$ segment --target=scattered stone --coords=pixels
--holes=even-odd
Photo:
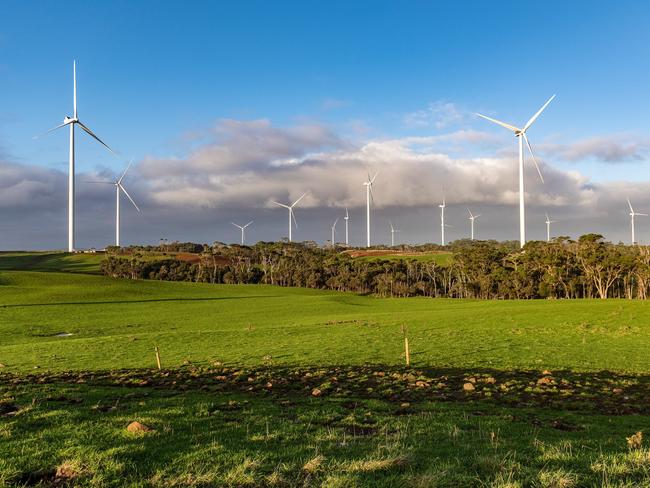
[[[614,388],[612,391],[614,394],[619,395],[623,393],[623,389],[619,388]]]
[[[272,389],[273,385],[271,382],[267,382],[266,384],[266,388],[268,389]]]
[[[148,426],[137,421],[134,421],[129,424],[126,429],[128,432],[135,433],[145,433],[154,431],[154,429]]]
[[[551,377],[549,376],[545,376],[543,377],[538,379],[537,381],[537,385],[553,385],[555,384],[555,380]]]
[[[403,408],[408,408],[410,407],[410,403],[408,402],[405,402],[401,403],[400,407]]]
[[[641,431],[639,431],[631,436],[626,438],[628,446],[631,449],[639,449],[642,447],[643,435]]]
[[[0,364],[0,368],[4,368],[7,366],[5,364],[1,363]]]
[[[490,376],[490,377],[485,378],[485,383],[490,384],[494,384],[496,383],[496,379],[495,378]]]
[[[463,390],[467,392],[470,392],[475,390],[475,386],[470,382],[468,382],[463,385]]]
[[[470,377],[467,381],[472,384],[476,384],[476,378],[472,377]]]
[[[322,391],[320,389],[316,388],[315,388],[311,391],[311,395],[315,397],[318,397],[322,395]]]
[[[542,373],[542,375],[552,375],[552,372],[550,370],[546,370],[546,368]]]
[[[415,386],[419,388],[427,388],[430,386],[429,383],[425,382],[426,381],[418,380],[420,381],[416,381]]]

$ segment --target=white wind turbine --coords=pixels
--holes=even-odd
[[[348,232],[349,220],[349,216],[347,206],[346,208],[346,214],[344,218],[345,222],[345,243],[347,247],[349,245]]]
[[[476,115],[501,126],[509,130],[513,131],[518,140],[519,154],[519,196],[520,218],[520,246],[523,247],[526,241],[525,232],[524,174],[524,164],[523,143],[525,142],[527,146],[538,173],[541,181],[544,182],[540,169],[538,165],[527,137],[526,132],[548,105],[555,97],[554,94],[528,121],[523,128],[519,128],[507,123],[477,113]]]
[[[240,229],[241,231],[241,245],[243,246],[245,242],[245,229],[254,222],[252,221],[249,222],[243,226],[241,226],[233,222],[231,222],[233,226],[234,226]]]
[[[292,242],[292,219],[297,228],[297,222],[294,215],[293,208],[295,206],[308,194],[305,192],[295,201],[291,205],[287,205],[274,201],[272,203],[285,208],[289,209],[289,235],[288,233],[289,242]]]
[[[76,62],[73,62],[73,117],[66,116],[62,124],[49,130],[48,133],[63,127],[69,124],[70,130],[69,157],[68,220],[68,251],[72,253],[75,249],[75,149],[74,128],[76,124],[88,134],[104,146],[114,154],[116,153],[79,120],[77,111],[76,80]]]
[[[374,204],[374,196],[372,190],[372,186],[376,178],[379,173],[376,173],[372,179],[368,173],[368,180],[362,184],[366,186],[367,214],[367,247],[370,247],[371,243],[370,230],[371,221],[370,220],[370,208],[371,198]]]
[[[550,242],[550,224],[558,222],[556,221],[550,220],[550,219],[547,213],[545,213],[546,221],[545,219],[547,234],[547,242]]]
[[[471,231],[470,235],[472,242],[474,239],[474,227],[475,221],[479,216],[480,218],[481,214],[473,215],[469,208],[467,208],[468,213],[469,215],[468,219],[470,220],[471,226],[470,224]]]
[[[391,221],[389,221],[389,223],[391,231],[391,247],[394,247],[395,245],[394,237],[395,233],[399,233],[401,231],[398,229],[394,228],[394,227]]]
[[[635,212],[633,208],[629,199],[628,197],[627,202],[628,203],[630,210],[630,219],[631,231],[632,245],[636,244],[635,235],[635,216],[647,216],[648,214],[641,213]]]
[[[115,244],[118,248],[120,245],[120,193],[123,192],[134,206],[138,212],[141,212],[139,208],[122,184],[123,180],[131,166],[133,160],[131,160],[122,174],[117,180],[113,181],[95,181],[89,183],[100,183],[111,184],[115,186],[116,192],[116,219],[115,240]]]
[[[444,213],[446,205],[445,201],[445,197],[443,195],[443,202],[439,206],[441,210],[441,244],[443,247],[445,244],[445,228]]]
[[[333,247],[335,246],[335,242],[336,226],[339,220],[339,218],[337,218],[331,227],[331,246]]]

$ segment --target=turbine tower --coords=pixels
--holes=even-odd
[[[557,221],[550,220],[550,219],[547,213],[545,213],[546,221],[545,220],[546,226],[547,236],[546,241],[549,242],[550,242],[550,224],[552,223],[556,223]]]
[[[639,213],[635,212],[633,208],[629,199],[628,197],[627,202],[628,203],[630,210],[630,217],[631,233],[632,245],[636,245],[635,234],[635,216],[646,216],[649,214]]]
[[[469,219],[471,224],[470,227],[471,228],[470,237],[473,242],[474,239],[474,229],[475,219],[476,219],[481,216],[481,214],[473,215],[469,208],[467,208],[468,213],[469,215],[468,219]]]
[[[240,229],[241,231],[241,245],[243,246],[245,243],[245,229],[254,222],[252,221],[249,222],[243,226],[241,226],[233,222],[231,222],[233,226],[234,226]]]
[[[337,218],[331,227],[331,246],[334,247],[335,247],[335,242],[336,226],[339,220],[339,218]]]
[[[367,247],[371,247],[370,226],[371,225],[370,218],[370,208],[371,198],[374,204],[374,196],[372,190],[372,186],[378,174],[377,172],[372,179],[368,173],[368,180],[362,184],[366,185],[367,215]]]
[[[68,125],[70,126],[69,160],[68,205],[68,252],[74,252],[75,248],[75,142],[74,131],[75,125],[79,125],[79,127],[114,154],[116,153],[87,127],[79,120],[77,111],[76,80],[76,61],[73,61],[73,117],[66,116],[62,124],[49,130],[48,133]]]
[[[346,208],[346,214],[344,218],[345,222],[345,243],[347,247],[349,245],[348,232],[349,220],[349,216],[347,206]]]
[[[443,195],[443,202],[439,206],[441,210],[441,244],[443,247],[445,244],[445,230],[444,213],[446,205],[445,201],[445,197]]]
[[[391,221],[389,221],[389,223],[391,231],[391,247],[395,247],[394,236],[396,232],[400,232],[400,230],[395,228],[394,227]]]
[[[295,206],[308,194],[305,192],[295,201],[291,205],[287,205],[274,201],[272,203],[285,208],[289,209],[289,235],[288,233],[289,242],[292,242],[292,220],[297,228],[297,222],[294,215],[293,208]]]
[[[116,190],[116,218],[115,241],[115,246],[120,247],[120,195],[122,191],[125,194],[138,212],[140,212],[139,208],[127,191],[123,185],[122,182],[132,164],[132,160],[131,160],[122,174],[116,181],[93,181],[89,183],[101,183],[114,185]]]
[[[527,146],[542,183],[544,182],[540,169],[533,153],[532,148],[526,135],[526,131],[528,130],[538,117],[555,97],[554,94],[528,121],[523,128],[519,128],[507,123],[477,113],[476,115],[512,131],[518,139],[519,159],[519,197],[520,219],[520,246],[523,247],[526,241],[525,234],[525,205],[524,200],[525,196],[524,189],[524,158],[523,143],[525,142]]]

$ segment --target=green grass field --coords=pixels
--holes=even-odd
[[[0,254],[0,269],[32,270],[0,272],[0,485],[159,486],[497,486],[505,487],[650,486],[650,452],[643,441],[630,447],[625,438],[650,427],[650,307],[643,301],[479,301],[420,299],[388,299],[303,289],[119,280],[88,274],[51,271],[97,271],[96,255],[34,256]],[[155,430],[135,435],[124,429],[134,419]],[[404,367],[403,326],[410,341],[412,367]],[[159,347],[164,371],[155,371],[154,345]]]

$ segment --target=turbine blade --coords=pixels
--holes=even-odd
[[[70,122],[65,122],[55,127],[50,129],[44,133],[37,135],[33,136],[33,139],[37,139],[46,135],[63,127],[67,125],[69,125]]]
[[[345,218],[348,219],[349,217],[348,213],[348,209],[346,206],[346,214]]]
[[[95,139],[104,146],[112,153],[116,156],[118,155],[105,143],[88,128],[83,124],[81,122],[77,121],[77,122],[82,129],[92,137]]]
[[[525,132],[535,121],[538,117],[545,109],[555,97],[557,95],[553,95],[535,114],[531,117],[522,130],[522,132]]]
[[[76,60],[73,60],[73,109],[74,117],[76,120],[77,116],[77,93],[76,72]]]
[[[632,206],[629,198],[627,198],[627,202],[629,206],[631,212],[634,213],[634,210]]]
[[[525,141],[528,148],[541,181],[544,183],[544,180],[542,174],[535,157],[533,153],[532,148],[526,135],[525,132],[522,132],[522,135]]]
[[[520,129],[514,126],[509,124],[478,113],[476,113],[476,115],[494,123],[503,127],[516,133],[520,132]]]
[[[339,218],[337,218],[334,223],[333,226],[333,227],[337,227],[336,226],[339,220]]]
[[[371,201],[374,205],[375,202],[374,201],[374,195],[372,189],[372,185],[369,185],[369,191],[371,199]]]
[[[369,180],[371,185],[373,184],[375,180],[379,173],[378,171],[376,174],[375,172],[374,178],[373,176],[371,180]]]
[[[290,208],[289,206],[275,201],[273,201],[271,202],[279,206],[286,208]]]
[[[254,222],[252,221],[248,222],[246,225],[242,226],[245,228],[252,224]]]
[[[468,213],[470,217],[470,218],[474,218],[474,217],[469,208],[467,208]]]
[[[236,224],[233,222],[231,222],[232,225],[240,229],[242,229],[242,227],[237,224]]]
[[[294,214],[293,209],[292,207],[289,207],[290,214],[292,218],[296,228],[298,227],[297,221]]]
[[[118,184],[118,186],[124,193],[131,202],[138,212],[140,212],[140,209],[126,190],[121,184]]]
[[[637,213],[634,215],[641,216],[648,216],[648,214],[641,213]]]
[[[298,202],[302,200],[307,194],[307,192],[306,192],[292,204],[291,203],[291,207],[295,206]]]
[[[119,178],[117,183],[121,183],[121,182],[125,176],[132,164],[133,160],[134,159],[131,159],[128,164],[122,175]]]

